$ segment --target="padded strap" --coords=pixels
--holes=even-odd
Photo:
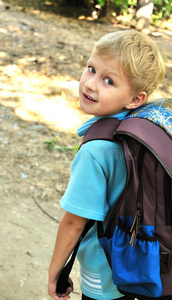
[[[136,118],[131,118],[123,120],[117,130],[115,136],[119,137],[117,136],[123,135],[123,136],[127,135],[135,139],[141,143],[153,153],[165,169],[171,178],[172,178],[172,158],[171,153],[172,145],[172,141],[171,137],[167,134],[165,130],[163,129],[158,125],[146,119],[137,118],[135,117]]]
[[[85,135],[81,144],[81,145],[90,141],[95,140],[104,140],[113,141],[114,134],[121,122],[121,121],[113,117],[105,117],[107,118],[102,118],[97,121],[90,126]]]
[[[72,255],[70,259],[63,269],[62,270],[60,274],[59,278],[57,282],[56,289],[57,294],[64,294],[66,291],[67,287],[71,286],[70,285],[68,281],[68,278],[72,268],[79,246],[82,240],[85,236],[87,233],[91,228],[95,222],[94,220],[89,220],[86,225],[85,228],[72,253]]]

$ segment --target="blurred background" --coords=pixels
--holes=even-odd
[[[79,80],[95,42],[103,35],[109,32],[134,28],[150,35],[157,45],[165,62],[166,72],[164,81],[151,97],[158,98],[172,97],[172,4],[170,0],[124,0],[106,1],[76,0],[54,1],[36,0],[12,0],[0,1],[0,161],[0,200],[1,204],[0,223],[0,299],[5,300],[17,299],[46,300],[50,299],[47,293],[47,275],[59,221],[63,213],[59,203],[68,183],[71,163],[76,153],[80,140],[77,136],[76,131],[77,127],[90,117],[83,114],[78,106],[78,88]],[[80,300],[79,275],[78,265],[76,261],[72,274],[76,290],[72,294],[71,299]]]

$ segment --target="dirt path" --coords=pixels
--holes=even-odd
[[[65,190],[69,177],[70,165],[74,155],[74,148],[79,142],[75,132],[77,126],[87,119],[80,111],[78,106],[76,88],[87,59],[95,41],[104,34],[113,30],[126,29],[121,25],[115,25],[108,23],[96,23],[65,18],[48,13],[43,13],[37,10],[30,11],[22,6],[14,7],[11,1],[4,3],[0,2],[0,12],[1,16],[0,27],[0,73],[1,77],[0,86],[0,157],[1,161],[0,170],[0,200],[1,204],[0,227],[1,250],[0,255],[0,300],[22,300],[26,299],[37,300],[46,300],[50,299],[47,294],[47,270],[51,257],[58,224],[63,212],[59,205],[60,199]],[[172,90],[171,82],[172,68],[172,32],[158,29],[159,37],[153,37],[163,55],[167,70],[165,81],[156,93],[156,97],[170,97]],[[72,295],[73,300],[80,300],[79,277],[78,265],[77,262],[72,275],[75,285],[75,291]],[[73,80],[73,87],[69,89],[69,82]]]

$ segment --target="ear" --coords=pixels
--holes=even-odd
[[[129,103],[124,107],[127,109],[134,109],[142,105],[146,99],[147,97],[147,96],[146,92],[141,92],[136,96],[134,96],[130,103]]]

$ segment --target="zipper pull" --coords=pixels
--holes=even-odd
[[[130,230],[131,234],[131,238],[129,244],[131,244],[132,247],[134,247],[135,242],[137,235],[139,232],[141,225],[142,209],[141,205],[139,203],[137,210],[135,214],[135,216],[132,226]]]

